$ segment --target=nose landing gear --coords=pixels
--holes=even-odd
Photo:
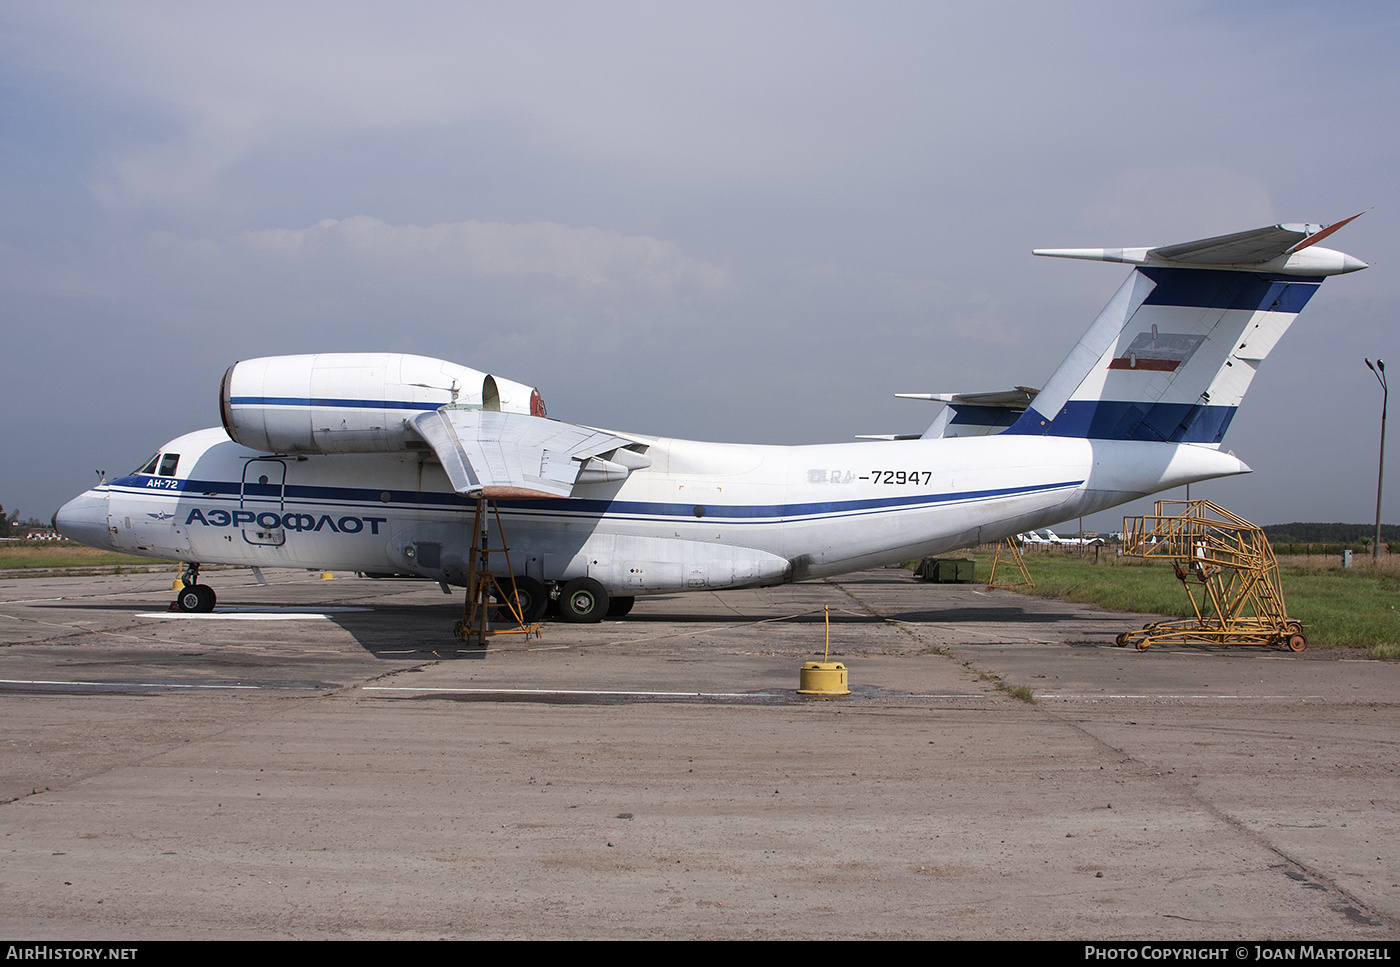
[[[198,579],[199,563],[189,562],[181,576],[182,586],[169,610],[187,613],[208,613],[213,611],[216,603],[216,594],[210,586],[197,584]]]

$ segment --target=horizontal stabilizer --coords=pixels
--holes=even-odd
[[[634,442],[605,432],[541,417],[452,406],[446,406],[410,419],[410,425],[432,448],[442,464],[455,491],[463,496],[497,498],[569,497],[577,484],[623,480],[632,470],[651,465],[649,456],[627,448]]]
[[[1019,386],[1012,390],[975,393],[930,393],[926,394],[900,393],[894,394],[897,398],[926,400],[951,404],[1000,407],[1015,409],[1023,409],[1030,404],[1039,391],[1031,388]]]
[[[1359,216],[1359,214],[1327,226],[1305,223],[1280,224],[1227,235],[1158,247],[1078,249],[1035,249],[1033,255],[1127,263],[1133,265],[1271,272],[1289,275],[1326,276],[1356,271],[1367,267],[1366,263],[1340,252],[1313,246]]]
[[[899,398],[928,400],[945,403],[945,408],[920,438],[926,439],[989,435],[1001,432],[1010,427],[1036,398],[1040,390],[1017,385],[1013,390],[972,393],[913,394],[909,393],[894,394]]]

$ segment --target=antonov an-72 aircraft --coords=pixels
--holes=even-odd
[[[1286,224],[1176,245],[1130,249],[1036,250],[1039,255],[1128,263],[1135,269],[1041,390],[931,395],[947,405],[921,437],[809,446],[729,445],[600,430],[547,418],[538,390],[448,362],[411,355],[368,353],[267,357],[238,362],[224,374],[220,391],[222,426],[178,437],[132,474],[107,481],[64,505],[55,519],[63,535],[90,545],[187,563],[179,609],[209,612],[216,595],[197,580],[200,563],[414,574],[448,585],[465,584],[477,499],[497,500],[525,617],[536,620],[553,598],[563,619],[586,623],[627,612],[637,595],[775,585],[937,554],[1039,528],[1192,482],[1250,470],[1220,443],[1259,365],[1326,276],[1360,270],[1366,263],[1315,244],[1346,222],[1330,225]]]

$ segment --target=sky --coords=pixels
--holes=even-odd
[[[43,520],[105,471],[128,473],[175,435],[218,423],[218,380],[235,360],[285,353],[388,350],[434,356],[539,387],[553,418],[641,433],[749,443],[836,443],[864,433],[920,433],[938,409],[894,392],[973,392],[1042,385],[1125,277],[1124,266],[1034,258],[1031,248],[1163,245],[1281,222],[1329,222],[1368,212],[1324,243],[1371,263],[1370,270],[1326,281],[1263,367],[1224,441],[1255,473],[1192,488],[1258,523],[1374,520],[1382,390],[1362,359],[1400,359],[1396,221],[1400,143],[1400,9],[1389,3],[702,2],[339,3],[11,3],[0,6],[0,505]],[[1386,521],[1400,521],[1400,464],[1386,489]],[[1087,525],[1117,530],[1123,511],[1100,513]]]

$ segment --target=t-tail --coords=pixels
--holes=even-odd
[[[1037,255],[1128,263],[1137,266],[1055,373],[1004,433],[1219,445],[1260,364],[1327,276],[1362,270],[1367,263],[1315,244],[1357,216],[1330,225],[1284,224],[1214,238],[1155,248],[1034,250]]]

